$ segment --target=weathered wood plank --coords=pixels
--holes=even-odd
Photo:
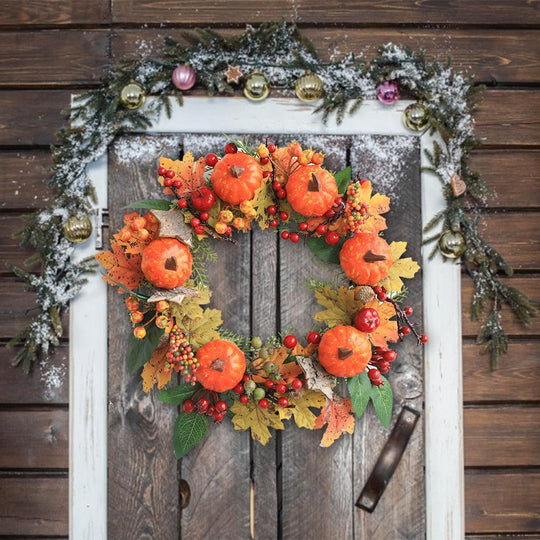
[[[0,25],[7,26],[54,25],[81,24],[98,24],[108,22],[110,18],[110,2],[106,0],[94,0],[90,2],[81,2],[77,0],[57,0],[53,3],[43,2],[39,0],[26,0],[22,3],[18,0],[4,0],[0,14]]]
[[[536,466],[540,464],[540,432],[537,428],[540,424],[540,408],[535,406],[521,406],[503,407],[464,408],[464,429],[465,467],[508,466]],[[515,385],[516,390],[519,394],[519,386]]]
[[[481,176],[495,192],[495,196],[489,198],[488,205],[492,207],[515,208],[528,208],[540,206],[540,191],[536,189],[537,171],[540,166],[540,152],[533,150],[485,150],[479,149],[473,153],[472,166],[478,170]]]
[[[540,534],[525,534],[519,533],[513,534],[492,534],[484,535],[466,534],[466,539],[469,540],[540,540]]]
[[[538,213],[499,213],[499,214],[484,215],[479,226],[484,239],[495,249],[500,252],[507,262],[515,269],[535,270],[540,268],[540,259],[538,255],[540,243],[540,229],[538,225],[540,217]]]
[[[419,168],[420,152],[417,140],[403,137],[377,137],[363,136],[353,138],[351,153],[351,163],[353,170],[372,181],[376,190],[391,196],[391,212],[386,215],[388,227],[384,237],[388,240],[407,240],[407,255],[421,261],[421,205]],[[418,422],[398,467],[373,513],[355,509],[355,538],[420,538],[425,536],[424,422]],[[394,391],[394,419],[405,404],[421,412],[423,407],[423,354],[412,340],[406,340],[397,346],[392,346],[398,353],[398,359],[392,364],[392,370],[388,375]],[[354,496],[356,500],[369,476],[388,437],[388,430],[383,428],[371,408],[358,423],[354,436],[355,444],[353,460],[354,474]],[[415,321],[422,325],[422,287],[420,274],[413,280],[407,280],[408,294],[407,303],[415,307]]]
[[[498,370],[491,370],[489,355],[480,355],[481,347],[474,342],[466,341],[463,345],[463,363],[464,403],[485,402],[539,401],[538,380],[540,380],[540,340],[526,341],[514,340],[510,342],[508,353],[501,355]]]
[[[129,375],[126,365],[127,334],[132,330],[124,304],[124,296],[110,288],[109,295],[109,464],[108,512],[109,520],[109,537],[114,538],[158,538],[166,540],[178,537],[178,495],[177,462],[173,453],[172,435],[176,413],[175,408],[157,401],[155,392],[143,394],[140,376]],[[115,231],[123,222],[124,206],[131,201],[157,197],[161,191],[154,180],[156,164],[160,155],[176,155],[179,143],[176,138],[132,136],[118,138],[109,155],[109,202],[111,226]]]
[[[492,5],[486,0],[482,0],[471,5],[464,0],[455,0],[441,5],[437,2],[423,1],[420,6],[414,2],[387,1],[383,4],[366,0],[356,0],[345,3],[334,0],[327,2],[319,0],[302,5],[279,0],[271,4],[254,5],[246,0],[237,0],[233,3],[214,3],[210,5],[202,4],[194,0],[190,0],[179,5],[168,0],[155,0],[143,3],[132,0],[116,0],[113,4],[112,14],[114,23],[175,23],[187,25],[194,24],[228,24],[259,23],[276,20],[276,13],[281,18],[299,23],[354,24],[366,25],[375,24],[432,24],[523,25],[538,23],[538,13],[530,2],[505,0]]]
[[[538,493],[540,493],[540,474],[534,470],[521,473],[466,471],[465,480],[466,531],[478,533],[511,532],[537,532],[540,527],[540,514],[538,504]]]
[[[39,263],[35,263],[30,265],[25,264],[26,260],[33,255],[34,251],[29,249],[21,249],[20,245],[21,239],[17,234],[25,227],[28,214],[23,215],[17,214],[0,214],[0,260],[14,264],[25,269],[34,271],[39,270]],[[5,266],[1,270],[5,272],[9,270]]]
[[[33,32],[0,32],[0,83],[4,86],[45,85],[96,83],[105,72],[108,61],[108,31],[100,30],[85,31],[77,30],[44,30]]]
[[[0,468],[5,469],[11,468],[18,469],[28,468],[33,469],[43,468],[48,469],[58,468],[59,469],[68,468],[68,409],[26,410],[8,410],[0,412],[0,428],[2,432],[3,443],[0,447]]]
[[[250,433],[236,432],[230,422],[225,422],[221,425],[210,426],[205,440],[182,460],[182,476],[191,485],[191,503],[182,513],[181,529],[182,537],[193,539],[220,538],[245,538],[249,536],[250,520],[249,504],[250,488]],[[244,335],[250,335],[250,300],[252,292],[250,288],[250,260],[251,240],[249,235],[238,234],[239,245],[235,247],[225,242],[212,241],[212,247],[217,251],[218,263],[209,265],[209,278],[212,285],[212,304],[221,310],[225,328]],[[184,139],[184,151],[191,151],[196,155],[204,155],[212,150],[221,154],[224,143],[222,137],[186,135]]]
[[[311,40],[323,61],[334,60],[351,51],[368,59],[374,57],[380,45],[389,42],[409,46],[415,49],[425,48],[430,56],[437,57],[444,61],[451,55],[456,70],[474,73],[476,81],[485,82],[532,82],[538,80],[538,57],[533,47],[523,47],[523,41],[532,43],[539,37],[535,31],[511,30],[463,30],[376,28],[323,28],[305,28],[301,33]],[[146,29],[132,30],[116,30],[112,37],[111,48],[113,56],[117,60],[140,55],[157,54],[165,36],[170,36],[185,43],[180,29]],[[219,29],[222,35],[237,35],[241,30],[236,29]]]
[[[18,476],[0,478],[0,527],[1,534],[8,535],[33,536],[68,535],[68,479],[64,477],[50,477]]]
[[[44,150],[37,150],[33,151],[12,151],[2,152],[0,158],[3,165],[0,169],[0,209],[14,209],[23,210],[43,207],[52,201],[53,193],[47,184],[49,174],[48,169],[51,165],[51,160],[49,152]]]
[[[506,333],[511,336],[535,336],[540,335],[540,317],[533,317],[529,328],[520,323],[511,311],[509,307],[505,305],[501,311],[501,319],[503,327]],[[469,314],[469,310],[474,287],[471,279],[465,275],[462,278],[462,304],[463,308],[462,331],[464,337],[476,337],[481,323],[477,321],[471,321]],[[534,304],[538,309],[540,300],[540,279],[536,275],[504,278],[504,282],[518,289],[530,297]]]
[[[282,435],[282,532],[283,538],[350,538],[353,533],[353,472],[352,468],[353,438],[346,435],[330,448],[320,448],[321,432],[298,429],[290,421]],[[335,277],[336,269],[330,269],[319,263],[305,245],[282,241],[279,246],[280,268],[280,289],[281,329],[291,329],[299,339],[315,326],[311,317],[317,310],[313,293],[302,285],[302,280],[309,277],[330,280]],[[297,139],[304,145],[322,149],[326,154],[325,165],[331,169],[338,170],[346,166],[346,148],[348,143],[344,138],[300,136],[284,137],[285,140]],[[338,520],[331,517],[339,516]]]
[[[486,91],[475,115],[476,127],[476,135],[485,144],[502,146],[519,145],[529,146],[540,144],[540,94],[532,90],[508,90],[496,90]]]

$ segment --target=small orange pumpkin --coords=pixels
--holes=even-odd
[[[390,247],[386,241],[375,233],[367,232],[360,232],[345,242],[342,247],[340,253],[340,263],[347,277],[351,280],[360,285],[374,285],[386,277],[393,262]]]
[[[188,247],[176,239],[163,237],[152,241],[142,252],[141,269],[145,277],[155,286],[166,289],[170,289],[178,287],[184,284],[191,274],[192,270],[192,256]]]
[[[231,154],[226,154],[215,166],[211,177],[211,181],[215,192],[223,201],[233,205],[237,205],[245,201],[253,199],[255,192],[262,185],[262,170],[260,165],[256,159],[249,155],[241,152]]]
[[[244,354],[235,343],[226,340],[216,339],[207,343],[197,350],[196,357],[200,365],[197,370],[197,378],[204,388],[218,392],[224,392],[232,389],[242,380],[246,367],[246,363]]]
[[[301,166],[290,175],[286,185],[287,195],[288,200],[295,211],[305,216],[321,216],[331,208],[335,199],[338,195],[338,188],[334,177],[331,173],[316,165]]]
[[[319,361],[326,371],[331,374],[338,377],[351,377],[364,371],[371,356],[371,345],[365,334],[351,326],[338,325],[324,333],[320,341],[318,352]]]

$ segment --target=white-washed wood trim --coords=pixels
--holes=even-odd
[[[426,508],[427,538],[431,540],[462,538],[464,532],[464,512],[460,280],[459,265],[441,262],[438,256],[429,261],[426,248],[423,255],[424,314],[425,328],[431,340],[425,347],[426,449]],[[72,538],[106,538],[106,435],[107,431],[106,308],[105,284],[95,275],[83,294],[74,301],[71,308],[70,441],[71,492],[70,497],[70,529]],[[275,98],[256,103],[240,98],[187,97],[182,108],[172,101],[173,114],[169,119],[165,115],[147,132],[160,133],[196,132],[203,133],[296,132],[326,134],[367,134],[416,136],[403,126],[401,118],[403,110],[410,102],[399,101],[392,106],[385,106],[376,101],[368,101],[352,116],[347,115],[339,126],[332,118],[325,126],[318,116],[312,114],[314,107],[289,98]],[[424,223],[444,205],[439,181],[427,173],[422,173],[422,211]],[[103,157],[92,171],[96,181],[101,182],[106,171],[106,161]],[[421,139],[422,149],[430,147],[430,138],[425,134]],[[80,255],[91,253],[89,243],[78,248]]]

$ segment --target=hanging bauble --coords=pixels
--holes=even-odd
[[[184,91],[189,90],[195,85],[196,79],[196,75],[195,71],[191,66],[187,65],[180,65],[173,70],[172,77],[172,81],[175,87],[179,89]]]
[[[247,77],[245,82],[243,91],[245,96],[249,99],[253,101],[259,101],[265,99],[269,94],[270,90],[270,86],[268,81],[265,76],[261,73],[255,71]]]
[[[143,87],[137,82],[132,81],[124,86],[121,91],[120,96],[120,100],[123,106],[128,109],[137,109],[141,107],[144,103],[146,98],[146,94]]]
[[[319,76],[312,73],[306,73],[297,80],[295,86],[295,93],[299,100],[306,102],[311,102],[319,100],[323,94],[323,83]]]
[[[400,92],[398,84],[394,81],[384,81],[377,86],[376,91],[377,98],[382,104],[389,105],[395,103],[400,97]]]
[[[63,229],[64,236],[71,242],[76,243],[80,243],[90,238],[93,228],[91,221],[87,215],[73,215],[68,218],[68,221],[64,224]]]
[[[424,129],[428,124],[429,120],[429,114],[425,106],[422,103],[418,102],[410,105],[404,110],[403,117],[403,121],[406,127],[412,131],[420,131]]]
[[[458,231],[446,230],[448,231],[443,232],[439,239],[439,250],[441,251],[442,255],[448,258],[459,258],[466,250],[466,242],[462,233]]]

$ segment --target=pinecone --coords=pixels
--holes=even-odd
[[[365,304],[369,302],[375,298],[375,294],[370,286],[360,286],[355,289],[354,298],[357,301],[361,302]]]

